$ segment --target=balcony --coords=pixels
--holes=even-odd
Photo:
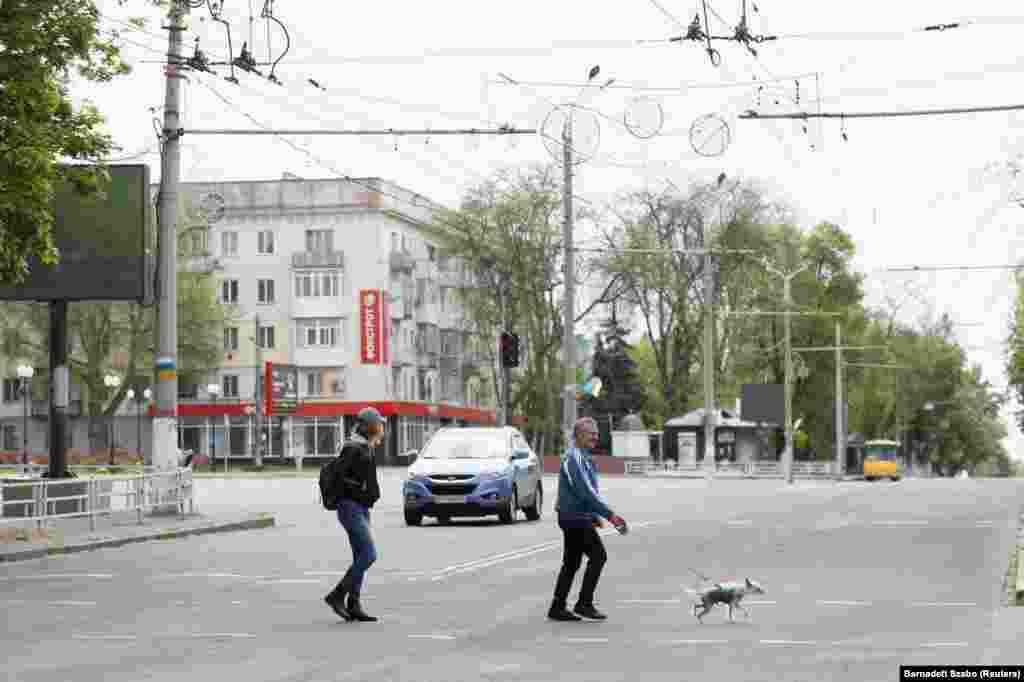
[[[411,255],[398,251],[391,251],[389,258],[390,268],[392,271],[407,272],[411,274],[415,266],[415,260]]]
[[[320,268],[344,268],[344,251],[300,251],[292,254],[292,269]]]

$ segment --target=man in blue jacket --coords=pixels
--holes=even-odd
[[[594,604],[594,593],[607,556],[603,543],[597,531],[601,517],[605,518],[618,527],[624,527],[626,522],[615,514],[599,494],[597,474],[590,453],[598,438],[598,426],[591,417],[581,417],[574,425],[573,438],[561,463],[556,507],[558,522],[564,536],[564,549],[563,560],[548,617],[557,621],[580,621],[580,616],[597,620],[605,619],[606,615],[597,610]],[[574,578],[581,565],[584,553],[588,560],[577,602],[572,613],[567,608],[567,601]]]

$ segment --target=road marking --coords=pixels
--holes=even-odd
[[[870,606],[873,602],[855,601],[850,600],[846,601],[842,600],[834,600],[830,601],[826,600],[819,600],[816,604],[823,605],[850,606]]]
[[[759,640],[759,643],[770,645],[813,645],[817,643],[816,641],[802,640]]]
[[[723,644],[728,642],[728,640],[722,639],[682,639],[680,640],[667,640],[661,643],[673,645],[676,644]]]
[[[678,599],[634,599],[630,600],[622,600],[617,603],[625,604],[675,604],[682,603],[682,600]]]
[[[608,643],[609,639],[607,638],[568,638],[561,641],[564,643],[580,644],[587,643],[598,643],[603,644]]]
[[[62,574],[48,574],[30,575],[26,574],[22,575],[5,577],[4,580],[35,580],[58,579],[84,578],[101,579],[112,579],[114,576],[108,573],[66,573]]]
[[[132,641],[137,639],[137,635],[123,635],[101,634],[76,634],[71,637],[76,640],[100,640],[123,641]]]
[[[914,521],[894,520],[889,521],[873,522],[872,525],[877,526],[892,526],[896,527],[901,526],[923,526],[928,525],[929,522],[925,521]]]
[[[249,639],[256,638],[257,635],[249,633],[190,633],[183,635],[165,635],[164,638],[186,637],[196,639]]]
[[[453,573],[463,569],[470,568],[478,565],[487,564],[504,558],[520,556],[524,556],[533,551],[550,548],[558,545],[561,541],[550,541],[547,542],[489,556],[449,566],[436,571],[437,574]],[[435,575],[434,580],[439,579]]]
[[[964,647],[968,646],[968,642],[934,642],[932,643],[928,643],[922,644],[922,647],[930,648],[953,647]]]
[[[25,604],[40,605],[38,604],[61,606],[86,606],[90,607],[98,605],[96,601],[84,601],[62,600],[41,602],[33,600],[5,600],[1,603],[9,605],[27,605]]]
[[[261,584],[322,584],[323,581],[315,579],[265,579],[256,581]]]
[[[547,551],[555,547],[555,545],[550,546],[546,546],[527,552],[506,556],[483,563],[478,563],[442,573],[431,578],[431,581],[439,581],[451,576],[490,567],[505,562],[524,558]]]
[[[749,605],[777,605],[779,602],[772,600],[743,600],[743,603]]]
[[[726,524],[730,526],[752,525],[754,521],[750,520],[731,520]]]
[[[412,634],[407,636],[410,638],[422,639],[441,640],[456,640],[456,635],[432,634]]]
[[[912,606],[940,606],[963,607],[970,607],[977,606],[977,603],[959,602],[913,602]]]

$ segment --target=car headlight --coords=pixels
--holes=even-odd
[[[429,477],[424,474],[419,473],[410,471],[408,474],[408,479],[414,481],[424,481]]]
[[[485,472],[480,474],[480,478],[482,481],[493,480],[499,480],[508,476],[511,470],[512,469],[499,470],[501,471]]]

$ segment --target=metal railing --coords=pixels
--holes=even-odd
[[[728,475],[771,478],[784,476],[781,462],[771,461],[752,461],[743,463],[720,462],[714,471],[715,475]],[[712,472],[709,468],[704,467],[703,462],[690,462],[678,464],[672,460],[665,462],[626,463],[627,473],[632,474],[667,472]],[[793,462],[793,475],[803,478],[824,478],[832,475],[834,465],[830,462]]]
[[[0,526],[16,524],[35,523],[40,530],[48,521],[56,519],[88,517],[91,532],[96,530],[96,516],[108,516],[120,512],[135,512],[138,524],[143,524],[143,514],[152,509],[174,506],[180,516],[194,512],[194,488],[191,468],[163,470],[139,466],[136,471],[122,475],[91,476],[68,479],[27,479],[10,481],[0,484]],[[73,467],[78,469],[103,467]]]

